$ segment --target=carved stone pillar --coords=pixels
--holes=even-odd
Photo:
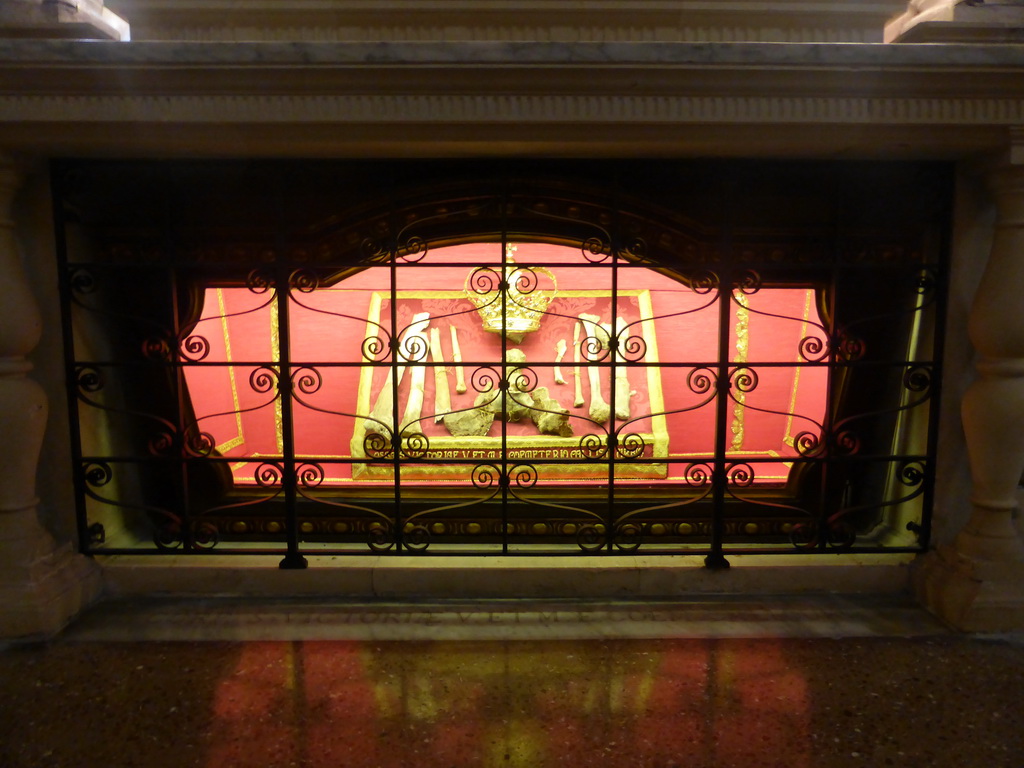
[[[951,547],[941,547],[926,558],[916,580],[920,596],[932,610],[962,630],[995,631],[1024,628],[1024,545],[1013,519],[1017,506],[1017,489],[1024,471],[1024,312],[1020,311],[1024,303],[1024,166],[1013,166],[994,173],[989,184],[998,210],[991,253],[973,304],[969,321],[969,335],[978,355],[977,378],[964,397],[962,412],[973,486],[971,516]]]
[[[983,2],[979,0],[908,0],[906,12],[887,22],[884,33],[884,42],[917,43],[961,42],[986,42],[1019,43],[1024,37],[1024,4],[1017,0],[1003,0],[999,2]]]
[[[11,207],[20,183],[20,175],[11,160],[0,156],[0,289],[4,295],[0,304],[0,638],[54,634],[98,592],[98,572],[91,561],[72,552],[70,545],[58,546],[37,517],[36,473],[47,415],[47,399],[40,385],[27,375],[33,366],[26,358],[40,340],[42,321],[21,261]]]
[[[0,37],[93,39],[127,41],[130,37],[129,24],[104,6],[104,0],[1,0],[0,5]]]

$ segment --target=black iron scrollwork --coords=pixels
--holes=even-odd
[[[588,524],[580,527],[577,532],[576,536],[577,544],[582,551],[589,552],[595,552],[599,551],[605,547],[607,543],[606,527],[602,524]]]
[[[642,237],[636,236],[622,242],[616,248],[616,254],[621,257],[631,261],[647,261],[649,249],[646,241]]]
[[[262,462],[256,469],[254,473],[254,480],[260,487],[267,488],[274,488],[279,487],[283,484],[284,471],[282,466],[275,462]]]
[[[368,546],[372,551],[380,553],[391,550],[395,545],[394,529],[390,522],[386,521],[379,521],[371,524],[367,540]]]
[[[171,432],[164,431],[151,436],[147,441],[147,448],[150,454],[155,457],[166,457],[172,455],[174,451],[176,442],[175,437]]]
[[[296,478],[299,485],[305,489],[312,489],[320,486],[323,482],[326,476],[324,469],[320,464],[313,462],[307,462],[299,465],[296,469]]]
[[[289,276],[289,288],[304,294],[312,293],[320,287],[321,283],[320,279],[317,273],[308,269],[299,269],[292,272]]]
[[[105,462],[94,462],[87,463],[83,470],[83,476],[87,484],[94,488],[105,486],[113,479],[113,473],[110,465]]]
[[[500,290],[504,284],[503,277],[495,270],[489,267],[479,267],[473,271],[467,280],[466,285],[468,289],[479,295],[484,296],[494,293],[496,301],[500,296]]]
[[[194,427],[187,430],[184,436],[183,447],[186,455],[197,458],[203,458],[208,457],[214,452],[216,444],[215,438],[209,433],[201,431]]]
[[[635,433],[630,433],[623,436],[617,441],[616,450],[616,457],[624,459],[637,459],[643,457],[647,446],[646,441],[642,435]]]
[[[795,449],[800,456],[810,458],[818,456],[823,451],[823,444],[819,433],[807,431],[802,431],[793,438],[793,445]]]
[[[258,294],[264,294],[275,287],[275,282],[273,274],[266,270],[262,269],[253,269],[246,275],[246,287],[251,293]]]
[[[730,485],[741,488],[751,487],[754,483],[756,478],[753,468],[748,463],[739,462],[730,464],[726,468],[726,475],[727,481]]]
[[[75,379],[76,385],[79,391],[85,393],[95,393],[101,391],[105,385],[105,378],[100,370],[91,366],[80,366],[75,369]]]
[[[717,383],[718,378],[716,373],[708,367],[699,367],[691,370],[687,376],[686,383],[689,390],[695,394],[705,394],[712,390]]]
[[[762,286],[762,279],[760,274],[753,270],[746,270],[739,278],[736,283],[736,290],[745,295],[751,295],[760,291]]]
[[[421,459],[425,457],[430,449],[430,442],[428,437],[424,434],[420,432],[406,432],[404,429],[401,435],[402,436],[400,457],[404,459]]]
[[[323,383],[323,379],[319,370],[311,366],[304,366],[294,370],[291,375],[291,380],[293,388],[306,395],[312,395],[319,391]]]
[[[267,366],[260,366],[251,372],[249,378],[249,386],[255,393],[264,394],[278,388],[279,376],[279,372],[274,368]]]
[[[389,334],[386,339],[378,335],[365,337],[361,343],[361,354],[363,359],[369,362],[378,362],[384,360],[383,355],[391,350],[392,342],[392,338]]]
[[[817,335],[811,335],[801,339],[798,345],[798,353],[804,362],[821,362],[829,355],[829,346],[824,339]]]
[[[417,524],[412,524],[406,526],[403,532],[403,544],[405,548],[411,552],[417,553],[425,551],[429,546],[431,542],[431,535],[429,530],[425,526]]]
[[[759,381],[759,377],[755,369],[744,367],[739,367],[734,369],[730,373],[730,385],[738,391],[742,393],[748,393],[753,391],[758,387]]]
[[[611,245],[608,241],[598,237],[589,237],[583,244],[581,250],[582,254],[587,261],[593,264],[598,264],[607,261],[611,256],[612,249]]]
[[[423,238],[414,235],[405,239],[397,249],[398,259],[406,263],[416,263],[422,261],[426,256],[428,252],[428,244]]]
[[[172,346],[170,342],[166,337],[159,335],[151,335],[142,340],[142,354],[145,359],[160,362],[166,362],[171,360],[172,354]]]
[[[907,368],[904,373],[903,380],[903,386],[909,391],[916,393],[923,393],[927,392],[931,389],[932,379],[932,372],[930,367],[918,365],[914,365]]]
[[[603,459],[608,455],[608,440],[606,436],[601,436],[591,433],[580,436],[579,445],[581,453],[584,459],[595,461]]]
[[[692,463],[685,466],[684,475],[685,483],[692,488],[703,488],[710,484],[713,473],[712,467],[705,463]]]
[[[194,363],[199,362],[206,358],[210,352],[210,343],[204,336],[193,334],[183,339],[179,345],[179,353],[183,360]]]
[[[363,439],[363,449],[364,455],[373,460],[390,460],[394,458],[393,439],[391,433],[386,427],[377,425],[376,428],[387,434],[383,434],[376,432],[368,432]]]
[[[633,522],[627,522],[616,526],[613,537],[613,543],[616,548],[624,552],[631,552],[636,550],[641,546],[643,529],[641,525]]]
[[[98,285],[95,276],[90,270],[83,268],[78,268],[73,270],[69,278],[69,285],[73,293],[80,295],[86,295],[96,292]]]
[[[618,363],[634,363],[642,361],[646,357],[647,351],[647,343],[642,335],[629,335],[629,326],[619,335],[613,336],[610,343],[613,350],[616,354]]]

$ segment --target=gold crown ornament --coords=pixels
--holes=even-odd
[[[514,343],[520,344],[525,335],[539,329],[542,318],[557,292],[557,281],[551,271],[543,267],[526,267],[517,265],[513,257],[515,246],[510,244],[506,249],[506,257],[498,279],[498,271],[487,268],[474,269],[467,276],[464,287],[466,296],[476,308],[482,319],[483,329],[488,332],[502,334]],[[541,275],[550,280],[550,287],[542,285]]]

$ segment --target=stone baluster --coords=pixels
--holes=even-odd
[[[41,316],[21,261],[12,210],[21,177],[14,163],[0,155],[0,290],[4,291],[0,307],[0,638],[53,634],[96,593],[98,581],[90,560],[72,553],[69,545],[59,546],[41,524],[37,513],[36,474],[47,416],[47,398],[39,384],[27,375],[32,367],[27,357],[39,342],[42,330]]]
[[[969,322],[969,336],[978,355],[977,368],[978,377],[965,395],[962,412],[973,484],[971,518],[956,540],[956,550],[964,555],[981,560],[1024,561],[1024,545],[1011,518],[1016,508],[1016,493],[1024,468],[1024,167],[1014,167],[993,174],[991,185],[997,208],[997,220],[990,257],[972,307]]]
[[[929,608],[959,629],[975,631],[1000,631],[1024,628],[1024,544],[1014,522],[1018,488],[1024,468],[1024,261],[1024,166],[1016,165],[994,172],[989,181],[997,212],[991,252],[970,312],[968,334],[977,353],[977,378],[963,398],[962,415],[972,479],[971,513],[968,521],[950,546],[941,546],[923,560],[915,580],[918,594]]]

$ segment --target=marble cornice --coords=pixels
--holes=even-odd
[[[531,140],[553,153],[601,141],[593,132],[599,126],[620,145],[640,151],[759,153],[772,143],[768,134],[752,135],[727,145],[710,145],[700,132],[773,126],[779,140],[815,153],[863,152],[883,139],[924,154],[961,155],[1005,147],[1008,128],[1024,124],[1024,46],[921,46],[770,44],[315,43],[90,43],[59,41],[0,41],[0,144],[37,151],[48,142],[61,151],[153,152],[158,128],[167,152],[280,152],[283,140],[261,145],[261,134],[290,128],[337,129],[332,139],[320,134],[307,148],[316,153],[357,152],[361,142],[405,142],[398,152],[417,152],[416,142],[451,141],[466,149],[467,138],[505,145],[507,151],[528,151]],[[233,127],[216,137],[198,135],[211,124]],[[148,127],[147,132],[109,130],[123,124]],[[806,125],[826,128],[820,136],[807,136]],[[545,126],[580,129],[547,134]],[[423,126],[439,129],[430,136],[422,134]]]

